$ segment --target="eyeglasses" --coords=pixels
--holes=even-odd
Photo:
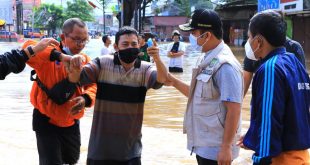
[[[84,40],[74,38],[69,35],[65,36],[68,37],[76,43],[76,45],[85,45],[90,41],[88,39],[84,39]]]

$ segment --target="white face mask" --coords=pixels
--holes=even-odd
[[[69,47],[64,46],[63,49],[65,51],[67,55],[72,55],[74,54],[70,51]]]
[[[257,57],[256,59],[254,52],[255,54],[255,52],[258,48],[254,51],[253,50],[250,44],[249,40],[248,40],[245,45],[245,51],[247,58],[252,59],[250,60],[258,61]]]
[[[206,32],[200,35],[201,36],[195,37],[194,35],[190,34],[189,38],[191,45],[194,49],[198,51],[202,51],[202,47],[209,41],[207,40],[205,41],[203,45],[199,46],[201,45],[198,45],[197,40],[199,38],[205,34],[206,33],[208,32]]]

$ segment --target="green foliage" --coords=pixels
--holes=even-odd
[[[193,6],[195,6],[195,9],[213,9],[213,3],[212,5],[211,1],[201,0],[197,0],[197,3]]]
[[[155,12],[155,15],[158,15],[161,11],[161,9],[160,8],[156,8],[154,12]]]
[[[175,5],[181,9],[180,15],[184,16],[188,16],[188,18],[191,14],[190,4],[190,0],[174,0],[173,4],[171,5]]]
[[[59,6],[52,4],[42,4],[39,8],[35,8],[34,11],[35,15],[34,16],[34,24],[36,28],[43,28],[55,31],[57,27],[61,27],[63,20],[64,17],[63,12],[63,8],[60,6]]]
[[[95,19],[93,15],[93,8],[86,2],[88,1],[82,0],[73,0],[73,2],[68,1],[67,4],[67,8],[65,12],[65,19],[73,18],[75,17],[79,18],[84,21],[93,22]]]
[[[119,8],[118,10],[115,6],[113,6],[109,9],[112,11],[113,15],[116,15],[119,11],[118,12]]]
[[[223,3],[224,2],[229,3],[236,2],[240,2],[240,0],[219,0],[219,2]],[[242,0],[247,3],[252,3],[257,4],[257,0]]]

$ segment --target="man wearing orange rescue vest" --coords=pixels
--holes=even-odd
[[[90,57],[84,54],[80,53],[88,41],[88,31],[84,22],[77,18],[70,18],[64,22],[61,37],[62,40],[60,46],[50,46],[27,61],[27,64],[36,71],[32,72],[32,76],[36,73],[38,77],[32,79],[34,81],[31,92],[31,102],[34,107],[33,114],[33,129],[36,134],[38,152],[40,165],[69,164],[74,164],[78,162],[80,151],[80,137],[79,120],[84,114],[85,107],[89,107],[93,105],[95,100],[96,90],[97,88],[95,84],[91,84],[86,86],[82,86],[72,83],[66,86],[62,85],[67,80],[66,64],[60,61],[65,61],[65,59],[61,59],[61,54],[75,55],[78,54],[83,55],[86,59],[85,64],[90,61]],[[30,40],[24,43],[23,48],[36,44],[35,41]]]

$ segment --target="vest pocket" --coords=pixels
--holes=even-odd
[[[213,84],[212,86],[211,76],[206,76],[202,75],[204,76],[199,75],[197,78],[197,81],[195,91],[195,96],[199,98],[206,99],[212,99],[213,97],[212,92],[212,88]]]
[[[221,144],[223,136],[224,130],[223,126],[220,120],[221,112],[220,108],[218,103],[207,102],[207,103],[200,104],[196,104],[196,105],[193,111],[195,130],[196,137],[195,137],[197,145],[202,146],[218,146]]]
[[[197,78],[195,93],[195,96],[204,99],[215,99],[219,97],[219,93],[217,88],[212,77],[212,75],[202,74],[200,74]]]
[[[217,114],[221,111],[219,107],[218,103],[206,102],[203,102],[195,104],[195,107],[193,113],[194,111],[194,115],[207,116],[211,116]]]

